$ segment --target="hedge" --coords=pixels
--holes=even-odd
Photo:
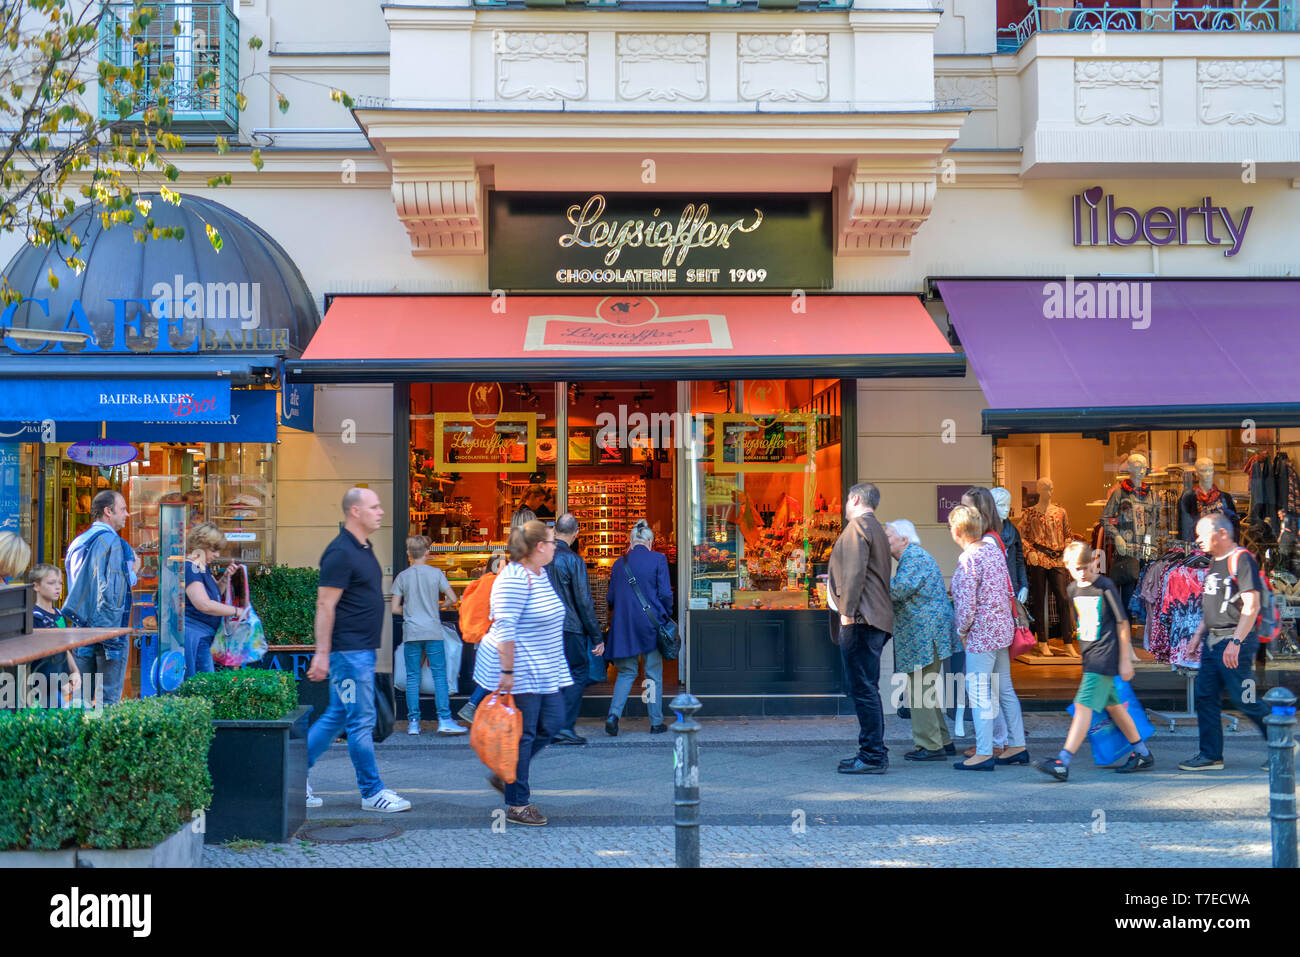
[[[250,577],[250,588],[252,603],[262,620],[269,645],[314,644],[314,628],[319,572],[317,568],[297,568],[286,566],[278,566]]]
[[[193,819],[193,811],[208,808],[212,792],[206,757],[213,732],[211,705],[201,699],[164,697],[120,702],[96,716],[73,710],[30,710],[0,713],[0,849],[54,850],[70,846],[111,849],[148,847],[158,844]]]
[[[186,680],[176,692],[180,696],[204,698],[212,705],[212,717],[217,720],[271,720],[283,718],[298,705],[298,695],[295,680],[283,671],[252,669],[236,669],[210,673],[197,674]]]

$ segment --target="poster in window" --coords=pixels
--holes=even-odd
[[[568,461],[570,465],[582,465],[591,464],[592,458],[592,443],[593,434],[591,429],[570,429],[568,435]]]
[[[621,445],[617,433],[613,430],[602,430],[602,434],[598,434],[597,439],[598,464],[625,464],[625,450]]]
[[[489,422],[471,413],[435,413],[435,472],[534,472],[537,438],[537,414],[525,412],[504,413]]]
[[[742,414],[719,414],[715,418],[717,432],[713,455],[715,471],[720,473],[733,472],[769,473],[788,472],[803,472],[811,468],[816,447],[816,423],[814,415],[803,413],[785,413],[772,416],[754,416]]]
[[[558,450],[558,441],[553,427],[547,427],[538,430],[537,451],[536,461],[538,465],[556,465]]]

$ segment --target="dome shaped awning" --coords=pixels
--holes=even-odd
[[[69,228],[83,240],[79,256],[87,265],[79,276],[67,267],[53,248],[26,245],[3,270],[9,284],[27,301],[5,310],[3,326],[18,329],[82,332],[95,337],[84,345],[44,341],[32,336],[5,338],[0,345],[0,355],[44,353],[94,355],[109,353],[215,353],[300,355],[321,322],[315,300],[293,260],[267,232],[234,210],[205,198],[183,193],[179,207],[167,203],[156,192],[136,195],[151,203],[149,216],[157,227],[183,227],[184,238],[137,241],[133,234],[147,219],[137,209],[135,221],[103,229],[99,208],[88,203],[74,213]],[[222,251],[214,250],[205,233],[208,224],[220,231]],[[47,278],[52,269],[59,287],[52,289]]]

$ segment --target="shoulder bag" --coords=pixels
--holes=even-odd
[[[1036,646],[1037,640],[1034,634],[1030,628],[1031,618],[1021,602],[1016,598],[1008,572],[1007,582],[1014,627],[1013,640],[1009,650],[1010,657],[1012,660]]]
[[[627,579],[652,626],[656,629],[658,649],[665,660],[676,660],[680,652],[681,642],[676,623],[671,619],[661,622],[650,607],[644,596],[636,579],[631,574],[625,561],[624,568]]]

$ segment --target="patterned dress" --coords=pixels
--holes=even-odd
[[[890,592],[895,614],[895,629],[893,633],[895,672],[909,673],[962,651],[962,646],[957,637],[952,605],[949,599],[942,574],[935,559],[919,545],[909,543],[900,558],[890,585]]]

